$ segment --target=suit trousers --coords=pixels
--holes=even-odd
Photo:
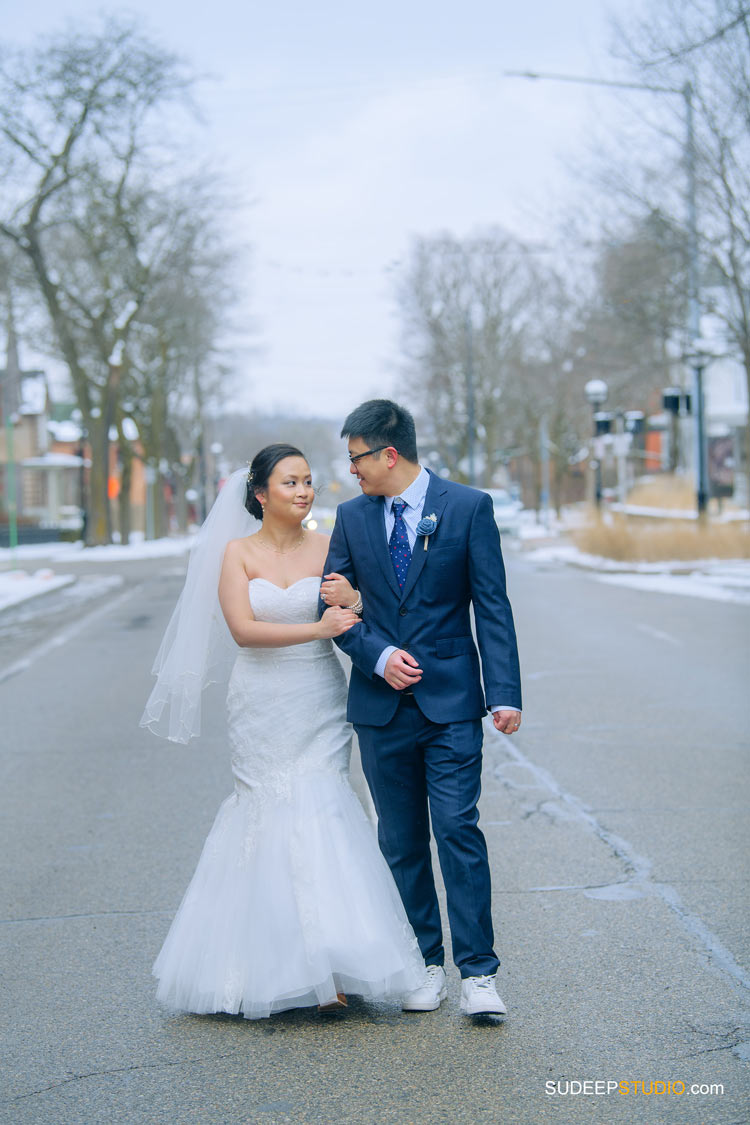
[[[431,822],[446,891],[454,961],[464,977],[496,973],[499,963],[493,949],[490,873],[485,839],[478,825],[482,759],[482,725],[480,719],[440,724],[431,722],[422,713],[412,695],[404,695],[392,720],[383,727],[355,724],[364,771],[377,812],[379,845],[394,877],[426,964],[444,964],[444,950],[439,907],[435,888],[430,847]]]

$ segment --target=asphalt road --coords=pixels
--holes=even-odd
[[[76,563],[80,584],[0,615],[0,752],[2,1036],[0,1121],[20,1125],[97,1125],[104,1122],[217,1125],[300,1122],[430,1125],[434,1123],[737,1123],[750,1121],[750,927],[748,923],[748,708],[750,608],[608,586],[579,571],[537,565],[511,554],[508,575],[521,643],[525,688],[524,725],[513,741],[487,730],[482,819],[491,854],[501,993],[509,1007],[508,1019],[469,1021],[458,1010],[458,975],[451,969],[449,998],[439,1012],[417,1015],[353,1000],[345,1017],[327,1021],[312,1011],[285,1013],[266,1021],[167,1014],[155,1005],[150,970],[219,804],[231,789],[220,691],[209,697],[205,737],[199,745],[178,749],[137,728],[150,683],[149,666],[180,586],[180,559],[111,565]],[[690,1094],[692,1083],[723,1090]]]

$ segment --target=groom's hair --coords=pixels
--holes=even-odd
[[[360,438],[372,449],[382,446],[393,446],[402,457],[409,462],[418,463],[418,455],[415,424],[410,412],[393,401],[385,399],[373,399],[362,404],[348,414],[341,431],[341,437]]]

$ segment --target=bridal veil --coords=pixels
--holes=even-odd
[[[218,586],[225,549],[230,540],[246,536],[257,529],[257,521],[245,508],[247,469],[239,469],[227,479],[197,537],[191,553],[184,587],[164,635],[152,669],[157,679],[139,723],[161,737],[184,744],[201,732],[201,693],[208,684],[227,682],[238,651],[224,618],[219,601]]]

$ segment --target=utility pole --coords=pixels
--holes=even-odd
[[[475,435],[476,429],[473,360],[473,329],[470,311],[467,311],[465,319],[465,345],[466,357],[465,361],[466,379],[467,414],[467,438],[468,482],[472,487],[476,487],[475,450]]]
[[[505,71],[505,76],[539,80],[548,80],[682,96],[685,106],[686,130],[684,150],[687,181],[686,192],[688,244],[688,310],[689,360],[692,366],[695,428],[696,501],[699,521],[705,521],[707,513],[708,489],[705,414],[703,387],[703,375],[704,361],[697,350],[700,337],[700,312],[697,211],[696,193],[693,88],[689,82],[677,87],[549,73],[526,71]]]
[[[686,108],[686,167],[688,183],[688,323],[690,355],[693,371],[693,387],[695,427],[695,455],[697,486],[697,509],[699,522],[705,523],[707,514],[708,494],[707,445],[706,437],[704,392],[703,385],[704,361],[698,350],[700,337],[700,312],[695,155],[693,92],[691,82],[686,82],[682,90]]]
[[[541,472],[541,496],[542,522],[544,527],[549,529],[550,479],[549,435],[547,417],[543,415],[540,422],[540,450]]]

